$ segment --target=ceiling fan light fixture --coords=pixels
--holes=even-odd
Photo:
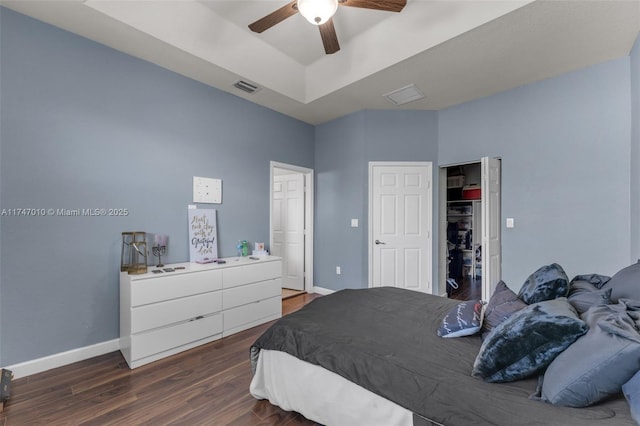
[[[297,5],[299,13],[311,23],[315,25],[321,25],[328,21],[336,12],[338,5],[338,0],[298,0]]]

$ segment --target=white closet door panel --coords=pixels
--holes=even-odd
[[[422,201],[420,195],[406,195],[404,198],[404,213],[405,217],[404,224],[405,229],[404,233],[405,237],[414,236],[421,236],[421,214],[422,216],[421,205]]]
[[[398,267],[397,260],[397,249],[382,249],[380,253],[380,266],[381,286],[396,286],[396,279]]]
[[[404,250],[404,287],[408,289],[417,290],[420,288],[420,278],[422,270],[421,261],[421,250],[416,248],[409,248]]]
[[[426,292],[431,292],[431,220],[432,212],[431,163],[370,163],[370,232],[370,263],[371,267],[370,283],[371,287],[384,286],[393,286]]]

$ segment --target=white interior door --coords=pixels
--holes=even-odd
[[[432,262],[432,166],[430,162],[416,163],[385,163],[371,162],[369,169],[370,197],[369,201],[370,221],[370,261],[370,287],[389,286],[400,287],[423,292],[431,292]]]
[[[273,240],[271,249],[273,255],[283,257],[283,272],[282,287],[297,290],[304,290],[304,267],[305,251],[304,220],[305,214],[304,177],[302,173],[273,176],[273,209],[272,230]]]
[[[501,181],[501,164],[500,159],[484,157],[481,160],[482,189],[481,191],[482,209],[482,298],[488,301],[495,289],[496,285],[501,279],[501,201],[500,197],[501,191],[500,185]]]

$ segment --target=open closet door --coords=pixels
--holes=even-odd
[[[501,201],[500,197],[501,191],[500,185],[501,177],[501,163],[500,159],[484,157],[481,160],[482,190],[481,192],[482,208],[482,296],[483,300],[489,300],[495,289],[496,285],[501,279],[501,245],[500,241],[501,227]]]

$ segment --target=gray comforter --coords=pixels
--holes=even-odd
[[[321,366],[413,412],[416,416],[449,426],[486,425],[617,425],[634,425],[627,403],[623,396],[591,407],[578,409],[558,407],[528,398],[536,390],[537,378],[502,384],[486,383],[470,376],[473,363],[481,344],[479,336],[444,339],[437,336],[436,331],[441,319],[457,302],[453,300],[396,288],[384,287],[380,288],[342,291],[316,299],[299,311],[281,318],[260,337],[251,348],[251,359],[254,367],[260,349],[284,351],[304,361]]]

